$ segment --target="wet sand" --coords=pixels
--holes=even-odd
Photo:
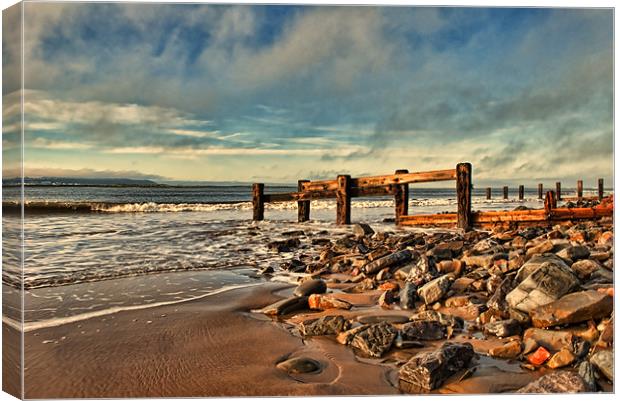
[[[141,310],[128,311],[25,333],[25,398],[167,397],[216,396],[379,394],[397,394],[398,390],[390,375],[391,368],[377,364],[359,364],[351,350],[326,337],[304,341],[290,332],[291,327],[250,311],[282,298],[276,293],[291,286],[283,283],[266,283],[260,286],[233,290],[193,301]],[[292,375],[276,368],[276,364],[287,357],[302,355],[317,359],[324,367],[321,373]],[[3,324],[4,334],[13,337],[18,332]]]

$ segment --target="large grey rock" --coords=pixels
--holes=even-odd
[[[580,375],[571,371],[562,371],[547,374],[523,387],[516,392],[519,393],[571,393],[586,392],[589,390],[588,386]]]
[[[614,378],[614,363],[613,359],[614,359],[613,351],[609,350],[602,350],[595,353],[590,359],[590,361],[605,377],[613,382]]]
[[[547,253],[545,254],[535,255],[520,267],[515,278],[516,282],[519,283],[523,281],[529,275],[546,263],[556,264],[560,267],[569,266],[561,258],[554,254]]]
[[[418,258],[409,271],[409,273],[407,276],[406,281],[414,284],[418,287],[431,280],[437,275],[437,271],[436,264],[433,258],[429,258],[423,255]]]
[[[596,260],[587,259],[583,259],[576,262],[571,265],[571,268],[579,278],[583,280],[589,278],[591,275],[602,267]]]
[[[391,348],[393,342],[397,334],[397,330],[388,323],[382,322],[383,323],[374,324],[367,327],[354,335],[349,344],[360,351],[364,356],[371,357],[380,357]]]
[[[401,335],[404,340],[438,340],[444,338],[446,334],[446,329],[440,322],[432,320],[427,321],[419,320],[404,324],[401,328]]]
[[[407,250],[403,250],[388,255],[380,258],[369,263],[362,267],[362,270],[367,274],[373,274],[384,268],[389,267],[395,266],[406,262],[412,259],[412,255],[411,251]]]
[[[436,302],[442,299],[449,289],[451,285],[454,278],[452,275],[445,275],[430,281],[420,288],[418,290],[418,294],[423,301],[428,305]]]
[[[326,292],[327,288],[325,281],[318,279],[312,279],[303,282],[294,290],[294,295],[299,296],[307,296],[313,294],[321,294]]]
[[[543,328],[565,324],[576,323],[609,316],[613,310],[613,297],[599,291],[589,290],[567,294],[558,300],[535,308],[530,311],[530,316],[534,327]]]
[[[579,281],[570,268],[563,262],[545,262],[520,282],[517,287],[510,292],[506,297],[506,301],[510,307],[525,312],[529,312],[536,307],[550,303],[556,300],[575,289],[579,286]]]
[[[307,336],[313,336],[337,334],[346,330],[350,327],[350,323],[338,314],[337,316],[324,316],[317,319],[312,319],[301,322],[299,328],[302,335]]]
[[[473,357],[475,353],[472,345],[468,343],[458,343],[446,342],[438,349],[434,351],[421,353],[416,355],[400,368],[399,373],[400,388],[406,391],[415,392],[416,388],[421,388],[427,390],[432,390],[441,386],[447,378],[467,366]]]

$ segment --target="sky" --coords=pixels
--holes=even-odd
[[[178,4],[24,3],[24,86],[20,84],[21,69],[19,10],[14,7],[3,13],[3,146],[8,166],[14,158],[20,133],[20,96],[24,99],[25,173],[29,176],[123,177],[156,179],[294,183],[299,179],[332,179],[338,174],[365,175],[389,174],[398,169],[421,171],[451,168],[460,162],[472,162],[474,183],[484,185],[585,180],[585,187],[594,186],[599,176],[613,182],[613,11],[608,9],[253,6]]]

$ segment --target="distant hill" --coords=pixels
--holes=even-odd
[[[29,177],[25,177],[24,181],[25,185],[46,185],[69,186],[77,185],[88,186],[164,186],[153,181],[144,179],[116,178],[89,178],[67,177],[39,177],[35,178]],[[20,178],[9,178],[7,179],[3,179],[3,185],[20,185]]]

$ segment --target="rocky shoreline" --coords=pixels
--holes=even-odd
[[[430,230],[421,232],[401,230],[376,232],[367,224],[353,225],[350,233],[330,239],[327,232],[309,233],[299,230],[286,233],[284,239],[267,244],[271,252],[289,252],[294,256],[281,267],[291,272],[304,273],[293,295],[254,312],[272,316],[274,320],[290,325],[292,332],[304,339],[322,336],[354,350],[358,362],[390,366],[402,393],[447,392],[450,386],[483,380],[482,372],[495,362],[505,364],[513,375],[488,391],[529,393],[584,392],[613,391],[613,224],[611,219],[575,223],[569,222],[554,226],[465,232]],[[311,375],[321,371],[323,362],[302,356],[278,361],[277,368],[294,375]],[[266,267],[261,274],[273,274],[273,267]]]

